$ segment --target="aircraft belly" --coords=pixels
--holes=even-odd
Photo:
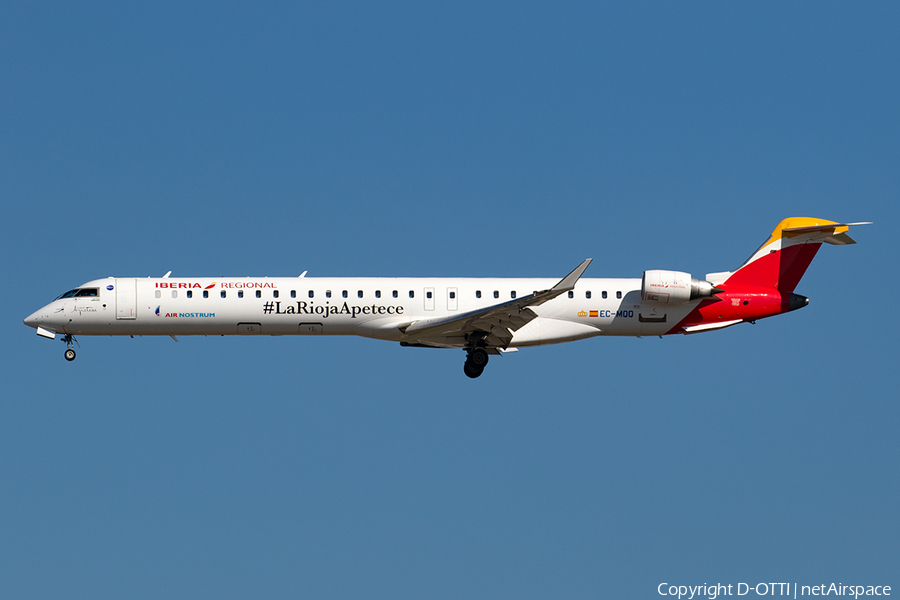
[[[601,330],[591,325],[565,320],[546,318],[538,318],[516,331],[509,347],[523,347],[554,344],[577,340],[601,335]]]
[[[388,318],[379,318],[369,319],[353,327],[353,334],[363,337],[391,341],[401,341],[404,337],[399,327],[409,322],[409,318],[386,317]]]

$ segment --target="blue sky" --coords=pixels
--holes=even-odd
[[[896,270],[900,143],[900,57],[895,3],[647,3],[638,6],[456,3],[446,5],[334,3],[323,6],[225,4],[9,3],[0,7],[0,236],[8,286],[0,365],[0,596],[15,598],[537,598],[658,597],[657,585],[780,581],[898,586],[900,480],[893,275]],[[812,299],[803,311],[715,333],[660,339],[600,339],[530,350],[494,360],[480,380],[463,377],[463,352],[411,349],[365,339],[235,338],[84,338],[76,362],[62,360],[63,345],[37,337],[21,320],[55,296],[87,280],[109,276],[209,275],[560,276],[593,256],[587,276],[639,277],[648,268],[680,269],[698,276],[737,267],[787,215],[877,223],[854,231],[856,247],[824,247],[796,291]]]

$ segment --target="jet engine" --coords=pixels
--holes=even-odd
[[[715,293],[721,291],[709,282],[692,278],[690,273],[662,270],[648,270],[643,273],[642,284],[642,299],[646,301],[661,304],[680,304],[700,298],[710,297]]]

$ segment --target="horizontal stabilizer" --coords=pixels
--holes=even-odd
[[[850,226],[864,225],[873,224],[870,222],[859,222],[857,223],[831,223],[819,225],[798,227],[788,227],[781,230],[783,236],[790,238],[806,234],[830,234],[820,240],[833,245],[848,245],[857,243],[846,232]]]

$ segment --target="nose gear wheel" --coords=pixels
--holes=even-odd
[[[67,344],[67,349],[64,355],[66,360],[71,362],[75,359],[76,353],[73,347],[77,343],[80,349],[80,345],[72,334],[67,334],[62,337],[62,341]]]

